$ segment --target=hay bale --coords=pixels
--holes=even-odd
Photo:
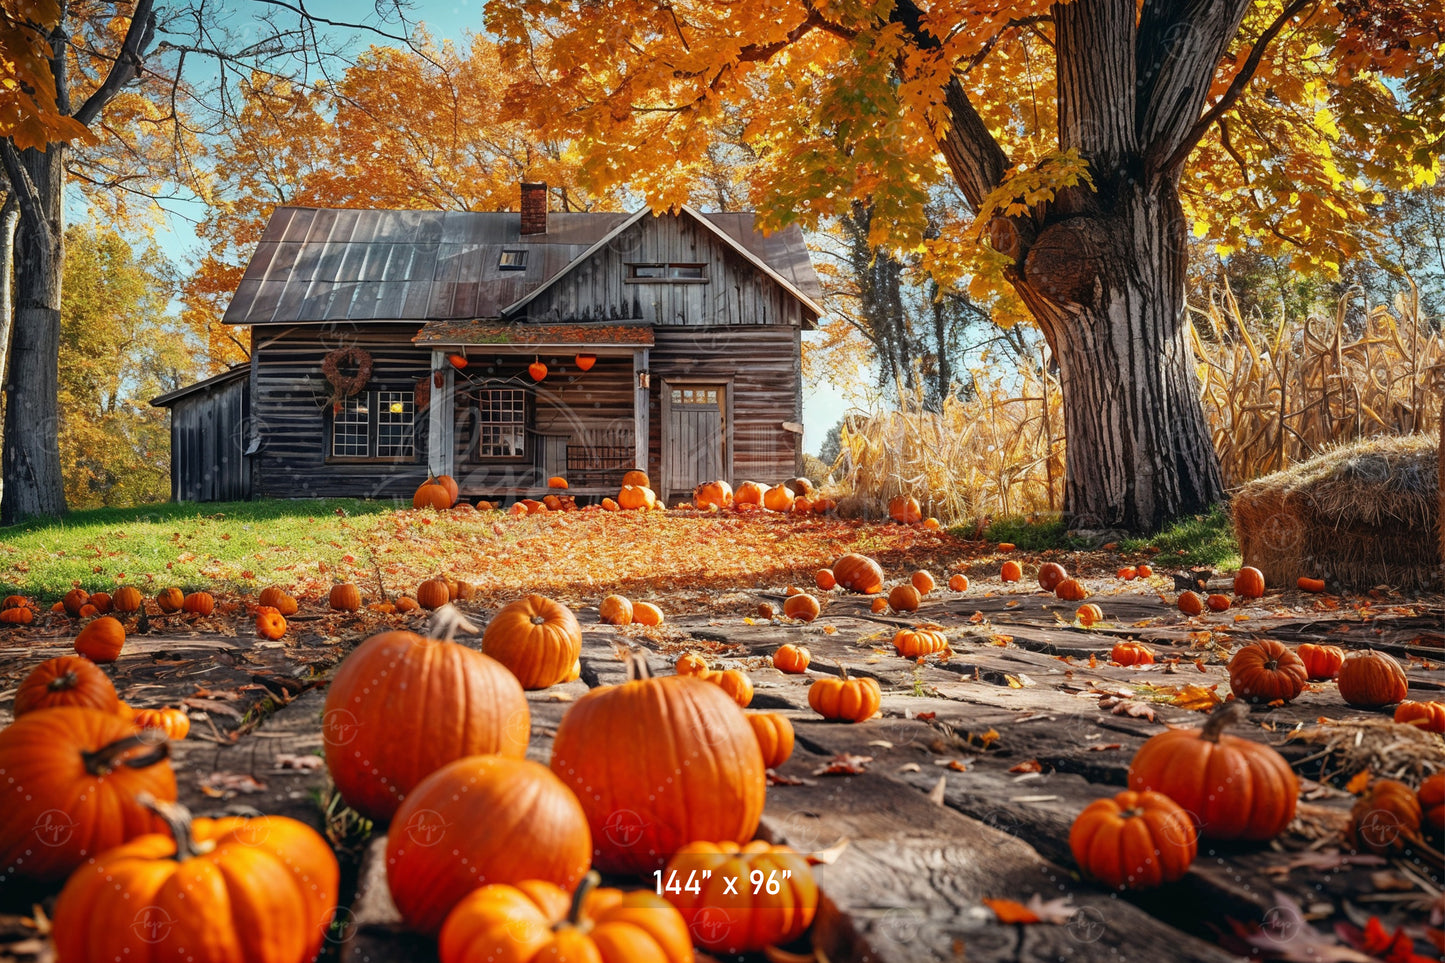
[[[1441,513],[1439,452],[1433,439],[1423,436],[1371,439],[1336,448],[1286,470],[1248,482],[1234,498],[1231,508],[1234,527],[1245,564],[1259,568],[1270,585],[1292,587],[1299,576],[1323,577],[1334,587],[1358,591],[1385,584],[1404,589],[1426,588],[1438,577],[1442,555],[1441,540],[1437,533]]]

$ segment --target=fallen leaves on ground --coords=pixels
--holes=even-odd
[[[812,774],[816,776],[835,775],[854,775],[866,772],[866,765],[873,761],[873,757],[856,755],[845,753],[839,753],[831,758],[821,766],[814,770]]]
[[[1027,903],[1020,903],[1014,900],[985,898],[981,901],[993,911],[1001,923],[1010,924],[1038,924],[1063,925],[1073,918],[1077,910],[1068,897],[1044,901],[1040,894],[1033,894]]]

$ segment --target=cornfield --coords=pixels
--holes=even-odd
[[[1393,306],[1369,306],[1360,320],[1350,321],[1351,292],[1341,300],[1333,317],[1278,318],[1267,324],[1247,324],[1227,288],[1206,307],[1190,307],[1202,402],[1227,485],[1233,488],[1253,478],[1295,464],[1335,445],[1363,438],[1438,431],[1445,366],[1445,336],[1421,318],[1415,294],[1398,296]],[[1064,449],[1061,389],[1040,359],[1006,374],[974,370],[970,397],[949,396],[939,411],[925,411],[920,395],[899,391],[898,404],[845,418],[840,458],[833,468],[845,513],[874,514],[896,493],[918,496],[926,513],[952,524],[1060,510],[1064,498]]]

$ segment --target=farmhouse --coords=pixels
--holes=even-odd
[[[509,499],[545,490],[549,477],[563,475],[577,494],[614,493],[625,470],[644,466],[662,497],[676,496],[709,479],[775,481],[798,473],[801,455],[801,332],[816,327],[822,291],[796,226],[766,236],[755,229],[752,214],[638,211],[632,214],[549,212],[545,184],[522,184],[520,213],[345,210],[286,207],[276,209],[223,319],[250,329],[251,362],[154,400],[172,411],[172,485],[175,500],[326,496],[407,497],[429,473],[453,475],[467,498]]]

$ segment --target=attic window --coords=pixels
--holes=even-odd
[[[628,264],[627,280],[633,282],[703,282],[707,281],[705,264],[697,263],[634,263]]]
[[[528,252],[524,249],[504,249],[500,255],[498,265],[500,270],[525,270]]]

